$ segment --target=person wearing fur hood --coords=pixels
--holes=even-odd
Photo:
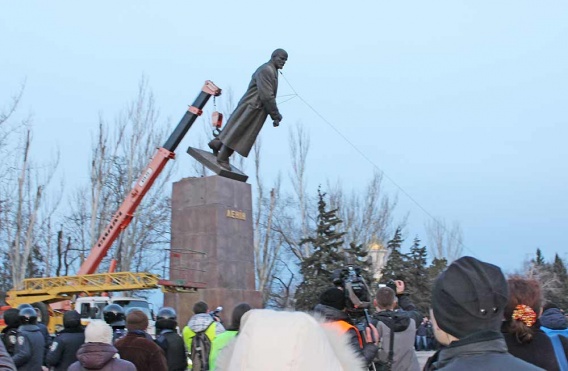
[[[266,309],[256,309],[248,312],[242,317],[239,335],[221,351],[217,361],[216,371],[277,371],[310,370],[342,371],[365,370],[365,362],[357,356],[349,344],[347,338],[339,335],[335,330],[325,327],[309,314],[301,312],[282,312]]]
[[[128,361],[120,359],[118,355],[118,350],[112,345],[113,335],[113,329],[105,322],[101,320],[92,320],[85,329],[85,343],[81,346],[77,352],[77,361],[69,366],[68,371],[94,370],[107,371],[136,371],[134,364]]]

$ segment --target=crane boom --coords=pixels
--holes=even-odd
[[[149,164],[142,173],[132,189],[126,197],[122,204],[114,215],[101,234],[98,240],[77,273],[78,275],[91,274],[95,273],[100,263],[114,242],[120,234],[130,223],[138,206],[146,194],[169,160],[175,157],[175,150],[198,116],[202,115],[202,109],[208,101],[211,96],[220,96],[221,90],[212,82],[207,80],[204,85],[201,92],[187,111],[173,132],[162,147],[158,148],[155,154]]]

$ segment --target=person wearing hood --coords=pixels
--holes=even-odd
[[[113,333],[113,329],[105,322],[101,320],[91,320],[84,332],[85,342],[77,352],[77,361],[69,366],[68,371],[96,370],[103,371],[136,371],[134,364],[128,361],[118,358],[118,350],[112,345]]]
[[[557,359],[562,370],[568,370],[568,352],[565,350],[568,349],[568,322],[563,311],[559,309],[557,305],[549,302],[543,309],[544,309],[543,313],[540,318],[541,330],[545,332],[550,337],[556,354]]]
[[[377,330],[372,324],[366,329],[366,333],[362,334],[353,324],[346,311],[346,297],[344,291],[336,287],[332,287],[323,292],[320,297],[320,302],[314,307],[314,314],[323,318],[325,322],[324,326],[331,328],[345,336],[354,351],[364,360],[366,364],[370,364],[375,357],[378,351],[379,336]]]
[[[376,294],[374,302],[377,312],[373,314],[372,320],[379,332],[381,340],[381,349],[376,360],[375,364],[379,365],[390,364],[391,369],[395,371],[418,371],[420,367],[414,348],[417,325],[420,324],[423,318],[421,313],[417,310],[407,294],[405,292],[405,283],[401,280],[394,281],[396,288],[396,293],[391,287],[383,287],[379,288]]]
[[[431,318],[436,338],[443,347],[427,360],[424,370],[467,371],[498,371],[509,370],[522,371],[543,370],[538,367],[513,356],[508,351],[507,344],[500,330],[504,316],[505,308],[508,302],[508,287],[507,282],[500,268],[472,257],[466,256],[455,261],[437,277],[432,290],[432,301]]]
[[[51,367],[52,371],[66,371],[71,364],[78,360],[76,354],[85,341],[84,328],[81,324],[80,314],[73,310],[64,313],[63,320],[64,329],[58,333],[51,345],[50,350],[46,356],[45,362],[48,367]]]
[[[268,309],[254,309],[245,313],[241,320],[239,334],[223,350],[219,355],[216,366],[216,371],[289,371],[298,370],[321,371],[348,371],[367,370],[365,362],[358,356],[348,342],[348,338],[339,334],[334,330],[326,326],[322,326],[315,318],[306,313],[298,312],[275,311]]]
[[[2,331],[2,339],[5,347],[9,355],[14,356],[15,348],[17,341],[18,327],[20,326],[19,315],[19,310],[15,308],[10,308],[5,311],[3,316],[6,326]]]
[[[224,326],[219,322],[215,321],[212,316],[208,313],[209,309],[208,304],[202,301],[200,301],[194,304],[193,309],[194,315],[189,320],[187,326],[184,327],[182,333],[184,341],[188,350],[192,350],[192,341],[197,332],[205,332],[205,334],[212,343],[216,336],[224,332],[225,330]]]

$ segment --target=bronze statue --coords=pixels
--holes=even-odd
[[[242,156],[247,157],[268,115],[273,119],[273,124],[276,128],[282,119],[275,100],[278,86],[278,69],[282,69],[288,58],[287,52],[282,49],[277,49],[272,53],[270,61],[260,66],[254,73],[246,92],[229,118],[224,128],[219,135],[208,144],[217,158],[217,163],[224,168],[230,170],[229,158],[235,151]]]

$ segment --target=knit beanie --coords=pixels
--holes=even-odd
[[[80,314],[74,310],[70,310],[70,311],[65,312],[63,316],[63,324],[65,328],[76,328],[80,326],[81,325],[81,321]]]
[[[333,287],[333,288],[328,289],[321,294],[320,299],[320,304],[335,308],[335,309],[342,310],[346,307],[346,300],[345,293],[341,290],[337,288]]]
[[[139,330],[145,331],[148,327],[149,323],[148,318],[145,313],[140,310],[133,310],[128,313],[126,320],[126,327],[128,331],[132,331]]]
[[[508,300],[508,288],[506,280],[500,268],[494,265],[480,261],[472,257],[467,256],[454,261],[437,279],[432,290],[432,305],[435,321],[443,331],[460,339],[470,334],[483,330],[494,330],[499,331],[502,323],[504,310]]]
[[[105,322],[101,320],[91,320],[87,326],[85,330],[85,343],[101,343],[112,344],[113,332],[112,328]]]

